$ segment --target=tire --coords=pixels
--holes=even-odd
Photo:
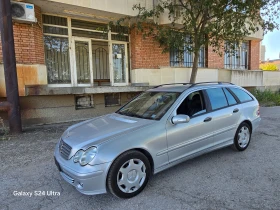
[[[119,156],[113,163],[108,173],[107,180],[107,187],[111,193],[117,197],[122,198],[129,198],[133,197],[137,195],[144,189],[147,184],[151,174],[151,168],[150,163],[147,157],[142,153],[138,151],[132,150],[124,153]]]
[[[233,148],[238,151],[242,151],[246,150],[250,143],[251,137],[251,132],[252,134],[251,127],[247,124],[249,123],[244,122],[240,124],[237,130],[235,135],[234,140]]]

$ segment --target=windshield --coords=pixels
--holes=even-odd
[[[123,115],[134,117],[147,119],[160,120],[162,117],[168,110],[176,100],[180,94],[181,93],[171,92],[144,92],[134,99],[127,104],[115,113],[117,113]]]

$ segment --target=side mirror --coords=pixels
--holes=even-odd
[[[179,114],[179,115],[174,116],[171,121],[172,121],[172,123],[176,125],[176,124],[187,123],[190,121],[190,117],[187,115],[183,115]]]

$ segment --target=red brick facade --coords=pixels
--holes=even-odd
[[[150,37],[148,37],[144,39],[141,33],[137,33],[137,29],[134,29],[131,34],[130,36],[131,42],[131,65],[132,69],[138,69],[142,68],[153,69],[159,68],[161,66],[168,66],[170,65],[169,60],[169,53],[162,53],[162,48],[159,47],[159,44]]]
[[[15,46],[16,62],[19,64],[44,64],[44,49],[43,40],[42,21],[41,10],[39,7],[35,6],[35,11],[36,17],[38,22],[36,23],[31,24],[27,23],[22,23],[14,22],[13,24],[14,40]],[[0,63],[4,62],[3,61],[2,54],[2,44],[0,39]]]
[[[138,33],[138,35],[135,29],[131,34],[131,53],[132,69],[138,69],[142,68],[153,69],[158,68],[161,66],[170,66],[170,62],[169,53],[162,54],[162,48],[159,47],[157,42],[156,42],[150,38],[143,39],[142,34]],[[206,49],[205,60],[206,58],[206,65],[205,67],[213,69],[224,69],[224,54],[221,56],[214,52],[212,47],[208,46]],[[255,70],[259,69],[260,49],[260,40],[250,40],[249,43],[249,70]]]
[[[257,70],[259,69],[260,55],[260,41],[256,40],[252,40],[250,41],[249,42],[249,69],[252,70]]]
[[[213,52],[213,48],[210,46],[209,45],[206,51],[206,67],[211,68],[224,68],[224,54],[221,56],[219,55],[215,52]]]

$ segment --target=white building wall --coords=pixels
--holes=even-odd
[[[133,5],[138,4],[140,4],[145,7],[151,9],[153,8],[153,0],[48,0],[48,1],[66,4],[76,6],[92,9],[104,11],[109,12],[126,15],[137,15],[137,11],[133,11],[132,9]]]
[[[274,72],[270,71],[254,70],[237,70],[215,69],[209,69],[199,68],[196,80],[196,82],[219,81],[230,82],[240,86],[247,87],[277,86],[280,86],[280,71],[276,71]],[[144,83],[148,84],[152,86],[169,83],[188,83],[190,79],[191,73],[191,68],[180,68],[165,67],[158,69],[136,69],[131,71],[131,83]]]

